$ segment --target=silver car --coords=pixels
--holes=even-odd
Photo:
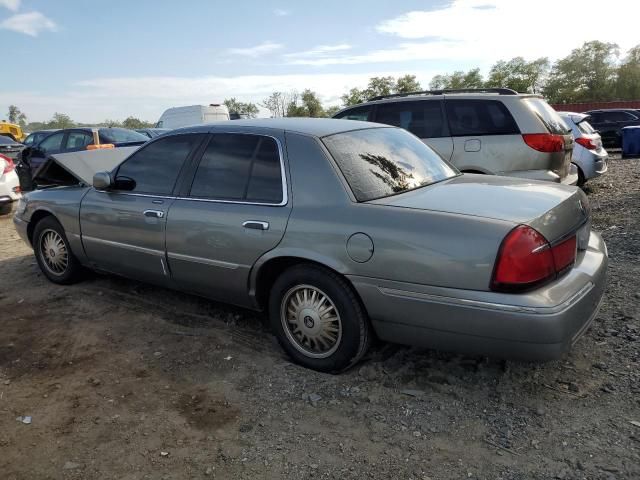
[[[604,148],[600,134],[591,126],[587,120],[589,115],[580,113],[568,112],[558,112],[560,116],[571,131],[574,138],[574,147],[572,157],[572,162],[577,166],[579,178],[578,183],[580,186],[590,179],[597,177],[605,173],[608,168],[607,164],[608,154]]]
[[[62,285],[76,281],[84,268],[105,271],[265,312],[281,345],[296,362],[319,371],[338,372],[360,360],[374,335],[382,340],[456,351],[532,359],[553,359],[569,349],[593,320],[604,291],[608,255],[602,238],[591,230],[588,201],[581,189],[543,182],[495,176],[463,175],[412,135],[401,129],[373,123],[324,119],[262,119],[190,127],[170,132],[147,143],[117,165],[106,163],[123,149],[53,156],[59,167],[44,167],[46,178],[34,180],[45,188],[26,194],[13,219],[18,232],[34,249],[37,262],[47,278]],[[111,170],[88,175],[89,166]]]
[[[347,108],[335,114],[334,118],[371,121],[401,127],[411,132],[464,173],[506,175],[573,185],[578,181],[577,170],[571,165],[572,136],[558,115],[540,95],[521,94],[506,88],[425,91],[376,97],[365,103]]]

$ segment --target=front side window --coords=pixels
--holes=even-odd
[[[520,134],[519,129],[511,114],[502,102],[491,100],[451,100],[447,99],[445,103],[450,129],[453,136],[510,135],[508,134]]]
[[[448,136],[443,119],[442,110],[440,101],[401,101],[397,102],[379,104],[376,113],[376,122],[400,127],[409,131],[420,138],[439,138],[444,136]]]
[[[61,150],[64,133],[60,132],[61,133],[56,133],[51,135],[47,137],[40,143],[39,148],[41,150],[45,153],[50,152],[56,152]]]
[[[168,195],[172,193],[174,186],[184,162],[189,154],[198,144],[202,137],[201,135],[174,135],[154,142],[137,151],[124,162],[118,169],[116,173],[116,190],[119,185],[126,185],[125,190],[140,193],[163,195]]]
[[[232,201],[243,201],[259,203],[278,204],[283,201],[282,174],[279,147],[273,138],[258,135],[236,134],[214,134],[205,151],[197,169],[190,193],[194,197]]]
[[[322,139],[346,179],[358,201],[363,202],[400,193],[432,184],[452,177],[458,174],[457,170],[442,159],[430,148],[414,136],[399,128],[372,128],[335,134]]]
[[[366,106],[356,107],[339,113],[334,116],[334,118],[351,120],[368,121],[370,118],[372,107],[369,105]]]

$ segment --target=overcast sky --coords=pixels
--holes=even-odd
[[[68,113],[75,121],[96,122],[107,118],[121,120],[131,115],[154,122],[166,108],[182,105],[216,103],[233,96],[242,101],[260,102],[273,91],[312,88],[326,104],[338,104],[340,95],[352,87],[364,87],[370,76],[416,74],[425,88],[433,75],[480,66],[485,74],[495,61],[520,55],[530,60],[544,55],[554,59],[564,56],[587,40],[618,42],[623,52],[640,41],[638,29],[639,0],[582,1],[546,0],[459,0],[451,1],[325,0],[320,2],[239,0],[234,2],[183,0],[179,2],[164,0],[0,0],[0,43],[4,46],[0,75],[0,119],[4,118],[9,104],[17,104],[31,121],[48,120],[55,111]]]

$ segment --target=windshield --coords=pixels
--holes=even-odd
[[[530,110],[534,112],[547,128],[550,133],[563,135],[569,133],[569,128],[554,109],[545,101],[539,98],[527,98],[523,101],[529,106]]]
[[[99,131],[101,137],[103,137],[106,142],[116,143],[137,142],[145,142],[149,140],[149,138],[142,134],[135,131],[121,128],[104,128]]]
[[[17,142],[6,136],[2,135],[0,135],[0,144],[17,144]]]
[[[357,200],[362,202],[393,195],[424,186],[455,176],[460,172],[444,161],[432,150],[413,135],[399,128],[373,128],[336,134],[323,138],[324,143],[335,160],[350,186]]]
[[[595,131],[588,121],[584,120],[577,124],[578,128],[582,133],[587,134],[591,134],[595,133]]]

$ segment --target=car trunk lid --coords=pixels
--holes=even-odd
[[[589,216],[587,196],[577,188],[542,182],[534,182],[518,178],[465,174],[446,181],[393,196],[373,200],[368,203],[404,208],[439,211],[455,214],[476,216],[511,222],[515,225],[520,224],[530,225],[552,242],[588,224]],[[579,243],[581,248],[586,248],[589,226],[582,234]]]

